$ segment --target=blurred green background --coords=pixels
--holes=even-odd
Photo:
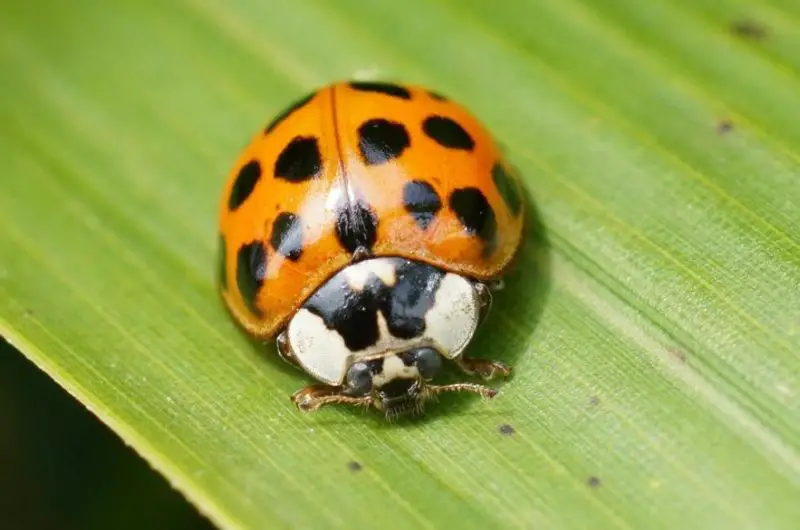
[[[142,459],[79,403],[5,341],[0,339],[0,490],[0,528],[7,530],[136,530],[140,529],[209,530],[215,528]]]

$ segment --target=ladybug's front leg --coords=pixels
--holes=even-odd
[[[305,412],[314,411],[327,404],[333,404],[338,403],[354,405],[358,405],[366,407],[372,404],[372,396],[353,397],[345,394],[343,387],[330,386],[326,385],[310,385],[299,390],[292,395],[291,400],[299,409]]]
[[[473,375],[477,375],[487,380],[493,379],[498,376],[507,377],[511,374],[511,368],[503,362],[488,359],[470,358],[466,358],[462,356],[455,360],[459,367],[468,374]]]
[[[279,355],[284,361],[295,366],[299,366],[299,364],[291,349],[289,345],[288,338],[285,330],[281,331],[276,340],[276,344]]]

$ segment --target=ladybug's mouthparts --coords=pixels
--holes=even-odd
[[[410,379],[394,379],[383,386],[379,392],[379,397],[387,418],[394,418],[411,413],[421,413],[423,406],[423,400],[420,394],[419,384],[416,380]]]
[[[418,415],[422,413],[424,408],[423,400],[418,398],[410,398],[384,405],[385,414],[386,418],[390,420],[409,415]]]

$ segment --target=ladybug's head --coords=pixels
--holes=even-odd
[[[411,413],[416,414],[423,412],[425,402],[435,392],[431,392],[432,386],[428,384],[440,371],[443,359],[437,350],[431,347],[419,347],[402,353],[391,353],[381,358],[357,362],[351,366],[347,373],[345,393],[352,396],[369,396],[372,405],[385,413],[387,417],[393,418]]]
[[[411,413],[420,413],[429,399],[439,393],[449,391],[469,391],[491,398],[497,391],[485,386],[468,382],[439,385],[434,383],[445,359],[458,365],[468,373],[478,374],[475,363],[461,357],[490,305],[491,297],[487,286],[463,276],[423,263],[395,257],[380,257],[348,265],[317,290],[293,316],[286,331],[282,349],[285,357],[293,360],[326,386],[308,387],[291,398],[303,410],[315,410],[324,405],[336,403],[375,407],[391,418]]]

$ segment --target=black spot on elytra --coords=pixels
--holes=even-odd
[[[428,91],[429,96],[434,99],[438,101],[447,101],[448,99],[447,97],[435,91]]]
[[[377,314],[382,313],[390,334],[398,338],[408,339],[422,335],[425,330],[425,316],[433,304],[444,273],[429,265],[409,261],[401,258],[389,258],[395,266],[396,281],[392,287],[384,284],[376,274],[370,274],[363,289],[356,291],[349,284],[346,269],[336,274],[303,304],[306,309],[320,317],[328,328],[336,331],[343,339],[349,349],[356,351],[372,346],[380,339]],[[376,359],[377,364],[368,366],[377,374],[382,368],[382,359]]]
[[[442,116],[435,115],[429,117],[424,120],[422,128],[424,133],[440,145],[447,148],[471,151],[474,147],[474,140],[462,126],[450,118]]]
[[[228,202],[228,210],[233,211],[240,207],[252,193],[261,176],[262,172],[260,163],[256,160],[251,160],[243,165],[239,170],[233,185]]]
[[[353,472],[357,472],[362,470],[362,464],[356,461],[349,461],[347,465],[348,469]]]
[[[347,203],[340,206],[338,210],[335,226],[336,235],[341,245],[350,253],[354,253],[360,248],[370,250],[376,242],[378,218],[375,212],[366,204],[360,200],[351,204]]]
[[[454,189],[449,200],[449,207],[455,214],[467,232],[476,235],[487,243],[491,243],[495,240],[497,228],[495,215],[485,196],[479,189],[473,187]]]
[[[303,182],[317,177],[321,170],[322,161],[317,138],[308,136],[295,136],[286,146],[277,157],[274,168],[274,176],[292,182]]]
[[[418,225],[424,230],[429,226],[442,206],[440,198],[431,184],[422,180],[412,180],[405,184],[403,191],[403,203],[404,207],[410,214]]]
[[[297,261],[301,256],[303,248],[302,239],[302,229],[300,218],[294,214],[289,212],[282,212],[273,220],[270,242],[273,249],[280,254],[293,261]]]
[[[510,211],[515,217],[520,212],[521,204],[521,199],[512,176],[507,172],[502,164],[496,163],[491,170],[492,178],[500,194]]]
[[[763,40],[767,35],[767,30],[765,26],[753,20],[739,20],[732,22],[730,27],[732,32],[740,37],[755,40]]]
[[[506,436],[510,436],[514,434],[515,430],[512,425],[508,424],[501,424],[498,429],[501,434]]]
[[[255,241],[242,245],[237,252],[237,266],[236,275],[237,285],[243,299],[250,309],[256,314],[260,314],[260,310],[255,306],[255,300],[259,290],[262,286],[266,274],[267,264],[267,260],[266,249],[260,241]]]
[[[226,259],[226,244],[224,236],[220,234],[218,238],[218,282],[222,289],[227,289]]]
[[[375,165],[384,163],[400,156],[410,145],[410,139],[407,129],[400,123],[380,118],[365,121],[358,129],[359,147],[363,159],[367,165]]]
[[[270,122],[264,131],[265,134],[269,134],[281,123],[293,113],[311,101],[316,94],[316,92],[312,92],[287,107]]]
[[[590,487],[595,488],[599,487],[602,483],[600,478],[596,476],[589,476],[587,479],[587,483]]]
[[[411,100],[411,93],[405,88],[397,84],[385,82],[379,82],[355,81],[350,83],[349,82],[350,87],[356,90],[367,92],[374,92],[407,100]]]

